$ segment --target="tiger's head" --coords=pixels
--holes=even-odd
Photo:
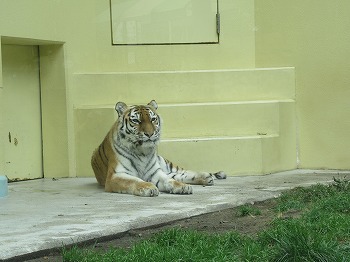
[[[136,105],[128,107],[124,102],[118,102],[115,107],[118,114],[118,134],[119,138],[132,144],[137,147],[143,146],[144,147],[150,147],[154,146],[159,142],[161,129],[161,120],[160,116],[156,113],[158,106],[155,100],[153,100],[146,105]]]

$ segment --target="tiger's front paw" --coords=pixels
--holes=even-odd
[[[134,194],[139,196],[150,197],[157,196],[159,195],[159,191],[157,187],[153,184],[149,182],[141,182],[143,183],[138,183],[138,184],[134,192]]]
[[[167,186],[166,184],[167,190],[168,192],[174,194],[192,194],[193,192],[192,186],[189,185],[172,179],[170,181],[169,179]]]

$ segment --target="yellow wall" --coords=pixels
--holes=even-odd
[[[220,40],[220,45],[184,45],[162,46],[112,46],[111,41],[109,4],[108,0],[101,1],[97,0],[93,1],[69,1],[65,1],[71,10],[77,10],[77,12],[67,11],[65,15],[71,15],[68,18],[73,26],[74,30],[70,30],[69,41],[67,44],[71,47],[72,63],[76,72],[134,71],[167,70],[207,69],[228,68],[254,67],[255,59],[254,33],[253,29],[254,25],[254,1],[250,0],[224,0],[220,1],[220,6],[222,29]],[[76,13],[81,14],[80,21],[76,22]],[[72,2],[76,3],[74,6]]]
[[[350,28],[350,1],[346,0],[323,1],[311,0],[267,0],[261,1],[255,0],[256,26],[256,67],[296,66],[296,92],[299,146],[299,168],[319,168],[350,169],[350,100]]]
[[[111,46],[111,39],[109,0],[61,0],[57,1],[37,0],[33,1],[23,0],[1,0],[0,5],[0,35],[5,36],[40,39],[66,42],[68,70],[75,72],[132,71],[198,69],[239,68],[254,67],[254,0],[220,0],[221,25],[220,45],[185,45],[163,46]]]
[[[0,74],[0,105],[4,104],[3,99],[3,85],[2,74]],[[0,133],[4,134],[3,133],[4,127],[4,123],[3,110],[0,109]],[[4,171],[4,163],[3,165],[4,159],[4,153],[6,153],[2,150],[0,150],[0,171],[1,173],[3,169]],[[1,37],[0,39],[0,61],[3,61],[2,60],[1,43]],[[2,63],[0,62],[0,72],[2,72]],[[0,141],[0,145],[2,148],[2,144]]]
[[[348,86],[350,75],[350,45],[349,20],[350,2],[346,0],[325,1],[249,0],[219,0],[221,19],[220,44],[212,45],[117,46],[111,45],[109,0],[59,0],[55,1],[39,0],[0,0],[0,42],[5,43],[40,45],[42,68],[44,153],[45,151],[44,167],[46,171],[45,176],[75,176],[76,164],[76,133],[74,109],[90,105],[97,105],[104,101],[111,103],[111,96],[116,96],[115,101],[119,100],[118,89],[105,91],[104,86],[94,86],[94,76],[98,77],[98,82],[108,76],[107,72],[121,72],[229,69],[235,69],[261,67],[296,67],[296,79],[299,167],[304,168],[350,168],[350,140],[348,136],[350,129],[349,104],[350,90]],[[130,85],[142,85],[143,77],[131,84],[126,76],[124,86],[118,86],[124,90]],[[126,102],[134,102],[133,92],[124,92],[122,99]],[[62,138],[57,146],[53,141],[58,132]],[[0,104],[2,97],[2,78],[0,73]],[[3,128],[0,113],[0,129]],[[162,93],[161,98],[166,98],[166,93]],[[50,122],[50,117],[58,121]],[[4,152],[0,151],[0,161]]]
[[[43,96],[43,106],[47,106],[43,111],[44,151],[44,162],[45,176],[63,176],[66,172],[71,176],[75,176],[75,145],[74,108],[82,106],[78,101],[79,93],[75,89],[75,74],[80,73],[153,71],[174,70],[255,68],[254,0],[220,0],[221,26],[220,44],[208,45],[178,45],[156,46],[111,46],[111,37],[109,0],[59,0],[55,1],[39,0],[0,0],[0,42],[7,44],[41,45],[41,58],[47,66],[42,80]],[[58,133],[62,136],[62,141],[58,145],[53,142]],[[51,116],[57,118],[57,122],[52,123],[47,119]],[[125,102],[131,101],[133,97],[124,97]],[[96,88],[91,81],[87,88]],[[104,98],[109,99],[111,94],[106,93]],[[0,102],[1,100],[1,79],[0,75]],[[99,93],[103,93],[103,87],[99,87]],[[59,109],[55,112],[55,105],[60,105]],[[57,128],[58,132],[53,132],[53,125]],[[52,140],[49,145],[45,141]],[[57,153],[55,150],[57,145],[59,149]],[[66,170],[69,163],[69,171]],[[63,163],[60,168],[59,162]]]

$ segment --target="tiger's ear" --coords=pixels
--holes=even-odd
[[[155,100],[152,100],[152,101],[147,104],[151,106],[156,110],[157,110],[158,106]]]
[[[128,108],[126,104],[123,102],[119,102],[115,105],[115,109],[117,112],[119,117],[122,116],[127,109]]]

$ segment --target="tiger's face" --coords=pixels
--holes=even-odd
[[[157,104],[153,99],[149,104],[145,105],[140,105],[132,106],[128,107],[125,103],[119,101],[116,105],[116,110],[118,113],[118,129],[119,135],[121,139],[125,139],[129,142],[136,146],[155,146],[158,142],[160,138],[161,125],[161,121],[160,116],[156,113]]]

